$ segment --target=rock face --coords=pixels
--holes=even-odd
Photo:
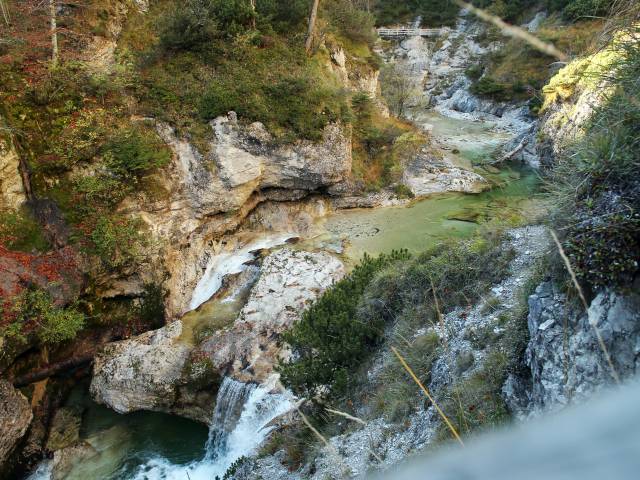
[[[251,292],[249,299],[234,324],[230,329],[208,339],[201,347],[216,369],[243,381],[263,381],[273,372],[273,367],[281,355],[278,336],[299,318],[301,312],[327,288],[345,274],[344,266],[338,259],[324,252],[316,253],[297,251],[287,248],[275,252],[266,258],[262,266],[260,277]]]
[[[612,372],[597,338],[596,328],[600,333],[617,374],[623,379],[633,376],[640,366],[640,295],[632,294],[623,296],[608,290],[600,292],[591,303],[588,313],[567,301],[567,297],[549,282],[540,284],[529,300],[528,325],[531,337],[526,354],[526,359],[532,373],[532,389],[529,395],[529,410],[538,411],[558,408],[572,402],[581,400],[613,382]]]
[[[290,145],[276,145],[264,126],[257,122],[245,128],[239,126],[235,113],[231,112],[227,117],[219,117],[211,122],[213,137],[210,147],[211,152],[206,156],[201,155],[188,141],[179,139],[170,127],[162,124],[158,125],[159,134],[175,152],[175,162],[172,166],[176,173],[179,184],[172,187],[177,191],[171,198],[178,208],[189,208],[194,220],[224,212],[234,211],[246,204],[254,192],[272,188],[310,191],[329,186],[345,179],[351,172],[351,146],[350,135],[341,126],[333,124],[326,127],[321,142],[300,141]]]
[[[7,209],[17,210],[26,200],[26,195],[19,169],[19,158],[10,140],[0,136],[0,210]],[[0,119],[0,126],[2,126],[2,119]]]
[[[209,422],[213,408],[213,397],[215,392],[213,387],[202,392],[195,391],[188,385],[189,379],[187,368],[190,363],[190,354],[193,347],[179,340],[182,329],[182,323],[178,321],[158,330],[148,332],[132,339],[108,344],[95,360],[90,391],[95,400],[106,405],[120,413],[126,413],[139,410],[161,411],[178,414],[205,423]]]
[[[33,415],[30,405],[27,399],[8,382],[0,378],[0,472],[2,472],[7,465],[6,464],[14,450],[27,431],[31,422]]]
[[[443,115],[451,118],[490,121],[495,124],[495,130],[507,132],[515,136],[503,148],[505,153],[511,152],[522,143],[522,147],[510,158],[537,167],[538,163],[538,154],[536,148],[536,138],[535,119],[531,117],[527,107],[520,104],[498,102],[476,96],[470,90],[472,83],[465,73],[469,67],[481,62],[484,56],[497,51],[503,46],[500,42],[485,42],[486,26],[463,10],[455,27],[447,32],[438,44],[419,37],[410,38],[402,42],[393,53],[394,60],[413,81],[416,94],[413,100],[413,116],[419,117],[421,111],[430,106]]]
[[[150,202],[141,209],[138,204],[130,203],[125,209],[140,215],[147,225],[153,238],[161,239],[166,251],[156,254],[171,275],[165,286],[171,293],[167,306],[169,316],[174,318],[185,312],[192,292],[212,251],[212,247],[225,233],[236,230],[256,207],[266,202],[299,201],[309,194],[346,180],[351,174],[351,137],[347,128],[336,124],[327,126],[320,142],[299,141],[289,145],[277,145],[261,123],[254,123],[246,127],[238,125],[236,115],[232,112],[227,116],[218,118],[211,122],[212,138],[207,155],[202,155],[189,141],[177,137],[172,128],[160,123],[157,131],[174,152],[174,159],[156,179],[166,193],[161,200]],[[139,287],[145,280],[141,274],[133,274],[141,277],[136,281]],[[126,294],[125,288],[111,293],[112,295]]]
[[[299,318],[300,312],[329,286],[345,274],[344,266],[338,259],[326,253],[312,253],[284,248],[269,255],[264,259],[259,278],[252,289],[248,300],[235,322],[229,329],[216,332],[197,348],[181,339],[182,321],[176,321],[165,327],[128,340],[109,344],[95,360],[90,391],[95,400],[121,413],[143,410],[161,411],[180,415],[206,423],[210,422],[215,402],[215,383],[221,374],[230,375],[244,381],[264,381],[273,371],[273,367],[281,354],[278,339],[281,333]]]
[[[580,81],[581,75],[568,73],[574,70],[580,70],[580,64],[584,64],[586,60],[582,59],[574,62],[561,69],[558,73],[543,90],[546,96],[556,96],[555,101],[545,103],[544,114],[540,122],[539,148],[544,166],[552,166],[556,157],[572,142],[580,138],[594,111],[607,99],[610,92],[610,88],[605,81],[595,85]],[[584,77],[590,78],[589,74]]]

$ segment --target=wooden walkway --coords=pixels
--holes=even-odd
[[[381,38],[393,39],[404,38],[415,36],[428,37],[434,37],[443,35],[446,32],[450,30],[446,28],[436,28],[432,29],[424,28],[379,28],[377,31]]]

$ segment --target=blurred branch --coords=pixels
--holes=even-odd
[[[10,17],[8,7],[6,3],[6,0],[0,0],[0,10],[2,11],[2,15],[8,27],[10,24]]]
[[[481,19],[494,25],[500,29],[504,35],[520,39],[528,43],[541,52],[559,59],[564,62],[568,61],[568,56],[553,45],[543,41],[522,28],[506,23],[499,17],[491,14],[484,10],[478,8],[469,3],[462,0],[452,0],[462,8],[466,9]]]

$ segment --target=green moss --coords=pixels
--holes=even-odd
[[[33,217],[26,207],[18,211],[8,211],[0,212],[0,243],[11,250],[27,252],[44,252],[49,250],[50,246],[40,226]]]

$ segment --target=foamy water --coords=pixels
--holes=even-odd
[[[221,479],[229,467],[239,458],[253,454],[273,429],[269,424],[278,417],[289,411],[293,406],[293,397],[288,393],[269,393],[269,387],[242,383],[225,377],[219,393],[204,459],[187,465],[177,465],[161,457],[153,458],[143,465],[139,469],[131,478],[137,480],[214,480],[218,475]]]
[[[211,258],[202,277],[197,284],[192,295],[191,301],[189,305],[190,310],[194,310],[208,300],[221,288],[224,276],[240,273],[246,268],[246,264],[255,258],[255,252],[264,249],[272,248],[283,244],[294,235],[289,234],[267,235],[239,246],[231,250],[221,252]]]

